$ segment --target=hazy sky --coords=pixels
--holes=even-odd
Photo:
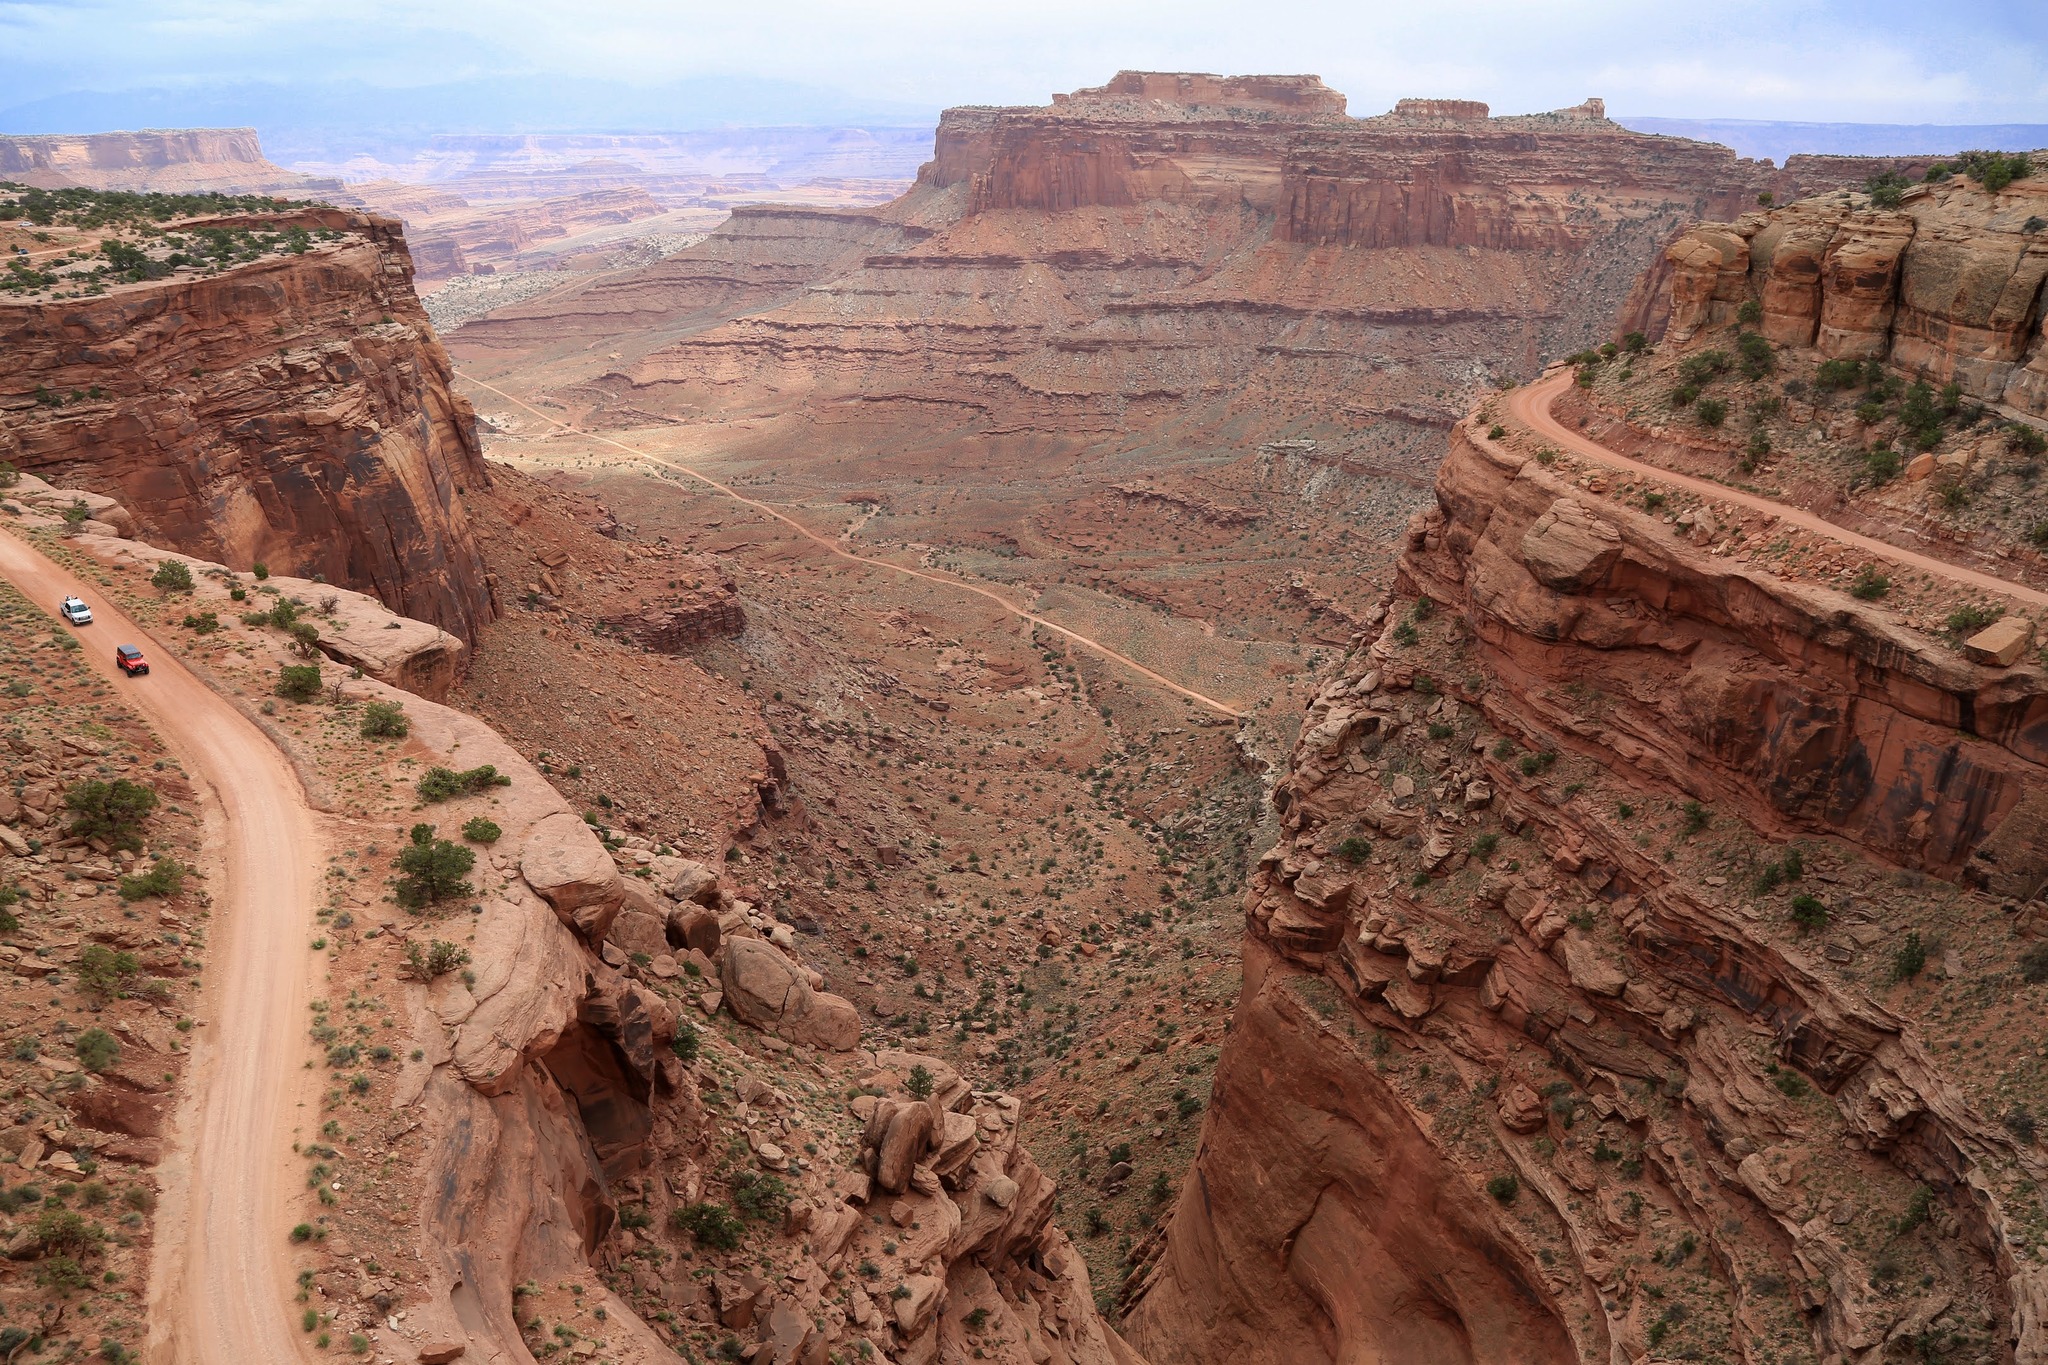
[[[1721,0],[1713,5],[1644,0],[1346,0],[947,0],[739,0],[110,0],[0,0],[0,105],[62,93],[212,81],[356,79],[403,85],[471,76],[584,76],[647,84],[700,74],[759,76],[834,88],[859,97],[932,108],[961,103],[1041,103],[1049,92],[1098,83],[1121,67],[1239,72],[1314,72],[1351,96],[1353,113],[1375,113],[1403,94],[1484,98],[1500,113],[1554,107],[1599,94],[1615,113],[1891,122],[2048,122],[2048,0]]]

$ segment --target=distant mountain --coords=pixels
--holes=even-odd
[[[1783,122],[1735,119],[1689,119],[1617,115],[1614,120],[1633,130],[1721,143],[1751,158],[1768,158],[1782,165],[1787,156],[1802,152],[1873,156],[1939,154],[1975,149],[2012,151],[2048,148],[2048,124],[1936,125]]]
[[[934,127],[938,109],[857,98],[838,91],[791,82],[739,77],[708,77],[649,87],[586,79],[475,79],[422,87],[386,88],[360,82],[262,83],[111,91],[74,91],[0,109],[0,133],[79,133],[160,128],[255,127],[268,153],[283,162],[334,160],[360,149],[418,145],[435,134],[466,133],[681,131],[730,127]]]

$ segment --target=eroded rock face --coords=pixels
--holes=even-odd
[[[1878,359],[1939,384],[1954,380],[1968,395],[2048,414],[2048,355],[2039,298],[2048,273],[2048,232],[2025,230],[2048,215],[2048,184],[2030,176],[1992,195],[1964,178],[1912,189],[1897,210],[1873,209],[1862,196],[1831,195],[1692,229],[1670,248],[1672,337],[1684,341],[1706,325],[1731,321],[1742,302],[1755,297],[1763,308],[1760,330],[1774,343],[1816,348],[1827,358]]]
[[[462,505],[463,491],[488,482],[469,405],[452,390],[450,364],[415,297],[403,234],[394,220],[329,210],[306,210],[261,220],[340,232],[301,255],[271,256],[215,276],[120,287],[101,298],[0,305],[0,345],[11,361],[0,381],[0,458],[51,480],[112,495],[135,515],[138,535],[152,543],[244,570],[259,561],[278,571],[365,591],[404,615],[431,622],[469,643],[495,610]],[[104,394],[51,409],[34,401],[36,388]],[[220,219],[222,226],[250,226],[256,219]]]
[[[860,1023],[856,1007],[842,997],[814,989],[804,970],[772,944],[759,938],[733,937],[724,942],[719,960],[719,973],[727,1008],[744,1023],[787,1039],[835,1051],[847,1051],[859,1043]]]
[[[1932,1330],[1994,1360],[2042,1358],[2041,1277],[2011,1236],[2015,1206],[2033,1200],[2032,1092],[2003,1061],[1980,1068],[1927,1035],[1997,1005],[1989,1030],[2030,1032],[2028,1001],[2005,1010],[2016,954],[2048,924],[2043,839],[2048,675],[2032,664],[1998,669],[1895,627],[1882,610],[1710,555],[1635,506],[1580,506],[1585,491],[1459,428],[1437,481],[1437,506],[1414,521],[1383,636],[1351,658],[1308,710],[1290,771],[1275,791],[1284,831],[1250,879],[1245,991],[1221,1059],[1200,1153],[1163,1237],[1140,1255],[1127,1331],[1150,1360],[1558,1362],[1687,1358],[1742,1334],[1752,1359],[1876,1360],[1885,1340]],[[1898,949],[1944,935],[1940,973]]]

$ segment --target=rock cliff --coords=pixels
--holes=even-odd
[[[1900,624],[1887,608],[1692,543],[1641,485],[1560,461],[1490,405],[1454,429],[1431,506],[1410,525],[1396,590],[1303,718],[1291,768],[1274,793],[1284,829],[1247,889],[1246,985],[1220,1064],[1200,1154],[1164,1233],[1139,1249],[1130,1337],[1152,1362],[2039,1359],[2045,1356],[2036,1116],[2048,1093],[2037,1027],[2043,882],[2040,805],[2048,785],[2048,674],[2038,662],[1990,668]]]
[[[1877,207],[1866,194],[1834,194],[1693,229],[1670,247],[1671,337],[1683,342],[1705,327],[1731,323],[1746,299],[1761,302],[1761,333],[1775,344],[1816,349],[1823,357],[1881,361],[1939,384],[1955,381],[1970,397],[2048,416],[2048,344],[2044,344],[2043,285],[2048,279],[2048,180],[2026,176],[1992,192],[1976,179],[1959,176],[1905,190],[1895,207]]]
[[[452,391],[449,361],[417,301],[403,235],[392,220],[332,210],[305,210],[259,221],[327,233],[302,253],[270,256],[211,272],[122,285],[95,296],[0,304],[0,345],[11,361],[0,381],[0,459],[53,480],[113,495],[135,515],[143,536],[168,547],[245,568],[254,563],[359,589],[469,641],[495,610],[467,526],[461,495],[488,481],[468,403]],[[236,229],[257,220],[224,218],[210,225]]]
[[[255,128],[155,130],[72,135],[0,135],[0,178],[48,189],[76,186],[95,189],[171,193],[218,192],[233,194],[267,193],[310,194],[338,187],[337,181],[313,179],[272,163],[263,153]]]
[[[701,244],[659,264],[526,304],[464,329],[459,345],[482,361],[542,346],[562,327],[620,336],[631,353],[583,392],[618,414],[796,419],[893,442],[923,434],[952,444],[1038,437],[1064,448],[1136,444],[1154,434],[1310,435],[1370,453],[1426,459],[1476,383],[1533,370],[1539,358],[1594,338],[1671,235],[1698,216],[1737,212],[1765,189],[1783,195],[1845,183],[1840,168],[1809,178],[1705,144],[1634,134],[1607,120],[1597,101],[1542,116],[1495,118],[1466,101],[1407,101],[1387,115],[1355,119],[1317,78],[1124,73],[1107,85],[1057,97],[1046,107],[948,110],[915,188],[884,209],[854,213],[746,212]]]

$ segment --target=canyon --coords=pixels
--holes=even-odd
[[[233,1021],[270,1061],[198,1070],[190,1094],[288,1073],[307,1111],[234,1150],[259,1209],[184,1281],[134,1248],[86,1253],[151,1279],[158,1346],[192,1327],[225,1262],[276,1339],[397,1359],[1144,1362],[2042,1359],[2038,1118],[2048,1098],[2033,997],[2048,977],[2041,503],[2041,197],[2034,175],[1987,187],[1982,163],[1796,157],[1783,168],[1617,127],[1599,104],[1498,119],[1473,101],[1411,100],[1364,119],[1317,79],[1128,72],[1040,107],[949,109],[913,186],[889,202],[741,206],[699,242],[610,258],[439,333],[414,292],[417,248],[447,277],[614,229],[668,230],[680,209],[626,184],[506,205],[391,180],[375,188],[439,238],[360,208],[252,204],[124,232],[133,256],[59,217],[0,301],[7,529],[139,637],[280,750],[304,799],[288,933],[310,935],[309,998],[217,1003],[254,948],[224,934],[186,1015],[118,996],[123,1033]],[[66,930],[47,810],[84,751],[12,746],[37,773],[37,805],[0,809],[0,871],[32,877],[22,947]],[[215,887],[235,842],[198,791],[160,831]],[[52,1256],[32,1204],[0,1208],[4,1299]],[[198,742],[145,695],[105,706],[141,759]],[[114,1162],[150,1153],[95,1135],[121,1078],[84,1083],[57,1132]],[[65,707],[101,703],[100,684],[50,673]],[[193,1235],[172,1160],[163,1229]]]

